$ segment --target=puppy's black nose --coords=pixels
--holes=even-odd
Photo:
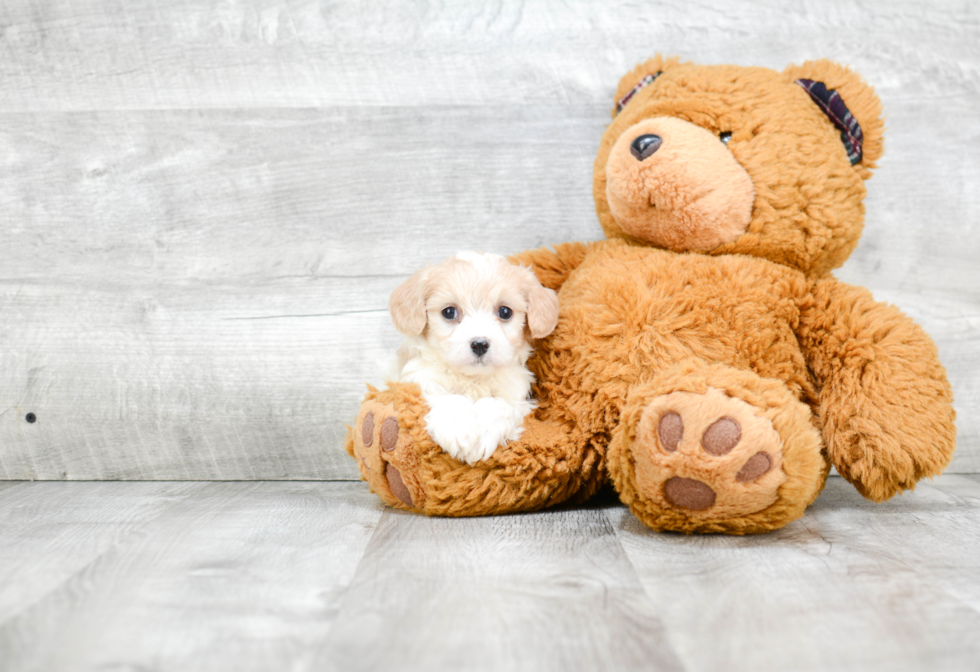
[[[644,134],[634,139],[630,146],[631,153],[637,160],[642,161],[655,153],[660,147],[662,143],[662,137],[652,134]]]
[[[471,341],[471,349],[477,357],[481,357],[489,350],[489,343],[487,339],[483,338],[476,338]]]

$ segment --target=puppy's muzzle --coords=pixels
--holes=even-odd
[[[489,349],[489,343],[487,339],[483,338],[477,338],[470,341],[470,346],[473,353],[478,357],[482,357]]]

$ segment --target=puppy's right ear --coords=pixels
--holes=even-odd
[[[424,331],[426,324],[426,312],[425,305],[427,280],[429,269],[425,268],[416,272],[404,283],[393,291],[390,298],[389,307],[395,328],[400,332],[407,335],[419,335]]]

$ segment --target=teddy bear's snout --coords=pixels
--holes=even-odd
[[[715,132],[686,120],[666,115],[641,120],[621,132],[606,158],[606,202],[617,227],[631,238],[677,251],[709,251],[734,240],[745,232],[751,219],[755,188],[751,178],[736,158],[728,144],[721,142]]]
[[[644,134],[635,138],[630,145],[631,154],[639,161],[643,161],[651,156],[659,149],[662,144],[662,139],[659,135],[653,134]]]

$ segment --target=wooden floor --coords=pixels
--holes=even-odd
[[[383,508],[362,482],[0,482],[0,670],[115,670],[617,670],[975,670],[980,668],[980,475],[947,475],[885,505],[872,505],[836,477],[804,518],[776,533],[758,537],[686,536],[650,532],[610,497],[587,507],[525,515],[475,519],[430,519]]]

